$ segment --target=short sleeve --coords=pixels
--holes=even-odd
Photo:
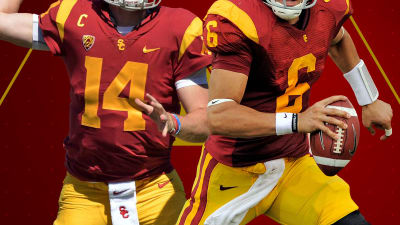
[[[211,56],[207,50],[203,45],[202,38],[202,28],[203,22],[196,16],[187,27],[179,39],[180,39],[179,51],[177,55],[177,59],[173,60],[177,63],[174,66],[174,76],[175,82],[187,77],[200,70],[200,69],[211,65]]]
[[[249,45],[250,41],[242,31],[227,19],[219,15],[209,14],[206,19],[204,29],[203,39],[209,50],[214,53],[212,65],[214,69],[223,69],[248,75],[251,67],[252,57],[251,49]]]
[[[63,54],[62,49],[62,43],[56,21],[58,11],[62,2],[61,0],[50,5],[49,9],[44,13],[40,15],[39,21],[39,25],[43,33],[43,37],[52,54],[57,55],[61,55]]]
[[[353,10],[352,5],[350,0],[338,0],[340,1],[336,1],[336,4],[333,10],[336,20],[336,26],[334,34],[333,38],[334,37],[336,37],[341,28],[348,18],[353,14]],[[332,4],[334,3],[333,1]]]

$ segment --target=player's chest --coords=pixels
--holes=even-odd
[[[315,57],[316,65],[325,60],[325,58],[329,49],[332,34],[330,29],[325,28],[314,21],[309,24],[305,30],[300,30],[290,26],[275,26],[272,33],[268,44],[266,47],[266,51],[273,66],[277,69],[283,69],[282,66],[285,67],[290,68],[294,61],[304,61],[300,59],[308,56],[306,55],[311,55]]]
[[[148,30],[147,32],[137,31],[133,31],[127,35],[120,35],[112,26],[88,19],[81,23],[81,27],[71,25],[65,28],[65,38],[64,47],[69,48],[65,57],[70,71],[70,76],[71,84],[74,88],[76,94],[82,95],[90,89],[96,90],[100,96],[118,96],[124,98],[130,98],[132,93],[148,91],[161,90],[168,92],[172,91],[171,85],[173,81],[172,55],[175,54],[178,48],[172,42],[167,35],[163,36],[154,29]]]
[[[310,21],[310,22],[305,30],[300,30],[290,26],[283,26],[278,24],[273,28],[268,41],[265,41],[264,50],[265,57],[263,57],[267,66],[263,67],[267,72],[272,80],[277,81],[279,89],[285,89],[289,84],[291,79],[300,82],[307,82],[311,84],[317,80],[322,73],[332,37],[332,30],[334,26],[330,24],[326,26],[322,26],[315,21]]]
[[[96,15],[89,15],[83,14],[70,19],[73,21],[65,27],[65,35],[64,46],[78,58],[87,56],[105,59],[115,58],[121,60],[142,63],[157,63],[164,62],[164,64],[170,62],[171,55],[176,51],[177,47],[172,37],[167,34],[160,33],[156,25],[151,27],[147,26],[132,31],[125,35],[120,34],[112,24],[108,24]]]

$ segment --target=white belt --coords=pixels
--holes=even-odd
[[[138,216],[136,205],[136,188],[135,181],[129,181],[125,182],[120,182],[108,183],[110,204],[112,223],[114,225],[139,225],[139,221]]]

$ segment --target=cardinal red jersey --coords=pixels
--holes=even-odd
[[[53,54],[62,56],[68,70],[70,81],[70,131],[64,142],[66,152],[66,167],[69,172],[80,179],[92,181],[108,181],[138,179],[172,170],[170,162],[170,151],[174,138],[170,136],[163,138],[156,125],[149,117],[138,110],[134,102],[135,97],[143,100],[146,93],[153,95],[169,112],[179,113],[180,107],[175,82],[190,75],[211,63],[211,57],[202,53],[204,50],[202,40],[202,21],[187,10],[159,7],[148,12],[148,16],[131,32],[124,36],[118,33],[108,12],[108,5],[101,0],[60,0],[50,6],[49,10],[40,16],[40,25],[46,42]]]
[[[309,102],[310,87],[319,77],[324,68],[326,58],[331,41],[337,34],[345,20],[352,14],[350,2],[345,0],[325,1],[318,0],[316,5],[308,10],[303,11],[299,23],[294,26],[285,21],[278,18],[267,5],[260,0],[218,0],[211,7],[205,20],[204,39],[210,51],[214,52],[213,68],[233,71],[248,75],[248,81],[241,104],[259,111],[268,113],[285,112],[299,113],[307,109]],[[296,133],[291,135],[262,137],[249,139],[231,138],[213,135],[208,140],[205,146],[207,151],[220,162],[232,166],[245,166],[282,157],[299,157],[308,153],[308,142],[305,134]]]

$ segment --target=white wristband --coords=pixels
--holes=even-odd
[[[289,113],[276,113],[276,135],[281,135],[290,134],[296,132],[297,132],[297,114]]]
[[[37,14],[33,14],[32,25],[32,49],[37,50],[49,50],[49,49],[43,37],[42,30],[40,29],[39,22],[39,17]]]
[[[214,99],[210,101],[209,100],[207,107],[213,106],[216,105],[227,102],[232,102],[235,100],[231,99]]]
[[[344,76],[351,86],[354,92],[358,102],[358,104],[362,106],[370,104],[378,99],[379,93],[367,68],[363,60],[361,60],[352,70],[344,74]]]

